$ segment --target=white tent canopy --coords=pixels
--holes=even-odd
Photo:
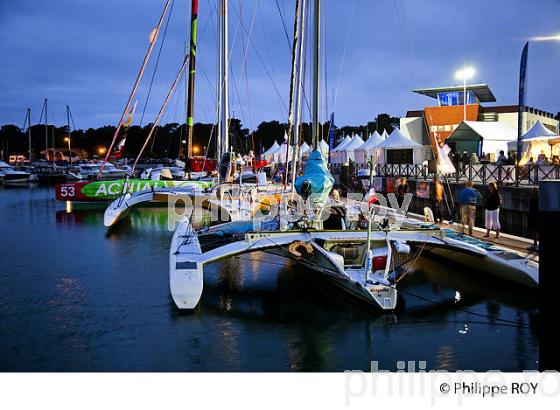
[[[336,164],[341,164],[342,162],[342,157],[341,153],[345,148],[352,140],[353,139],[348,136],[348,135],[344,137],[344,139],[332,150],[331,155],[331,163]]]
[[[279,148],[273,155],[274,159],[274,162],[283,164],[286,163],[286,157],[289,163],[292,160],[294,151],[294,146],[290,146],[288,149],[288,145],[284,142]],[[288,151],[289,148],[289,153],[288,157],[287,158]]]
[[[341,158],[341,163],[346,163],[350,161],[350,160],[355,161],[355,150],[361,147],[364,143],[361,137],[357,134],[355,134],[350,142],[345,146],[343,150],[339,151],[339,154]]]
[[[374,148],[380,150],[379,161],[381,163],[387,163],[387,151],[394,150],[412,150],[412,164],[422,164],[421,153],[422,145],[417,143],[401,133],[399,129],[395,128],[393,132],[388,137]]]
[[[543,137],[550,137],[556,135],[552,131],[545,127],[540,121],[536,121],[534,125],[526,132],[522,136],[522,140],[534,140],[543,139]]]
[[[269,160],[269,156],[270,158],[279,148],[280,150],[280,146],[275,140],[274,143],[269,149],[265,151],[262,155],[266,160]]]
[[[522,135],[523,151],[520,162],[520,165],[524,165],[532,158],[533,162],[538,164],[545,158],[550,161],[552,157],[560,155],[560,136],[548,129],[538,120],[527,132]]]
[[[497,154],[501,151],[508,151],[508,142],[512,142],[517,140],[517,130],[510,125],[504,122],[490,121],[464,121],[452,132],[448,139],[450,142],[456,141],[457,145],[467,143],[474,144],[476,137],[481,142],[483,154]],[[474,152],[474,149],[470,151]]]
[[[311,149],[309,145],[304,141],[299,147],[299,150],[300,156],[307,153],[311,151]]]
[[[368,160],[373,155],[374,159],[378,156],[377,150],[375,147],[385,139],[376,131],[370,135],[367,141],[361,146],[355,150],[354,154],[356,162],[362,164],[366,164]]]

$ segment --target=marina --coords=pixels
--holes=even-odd
[[[29,1],[0,8],[4,61],[0,69],[0,408],[100,409],[117,407],[274,408],[370,408],[383,406],[458,407],[532,406],[546,408],[560,397],[560,356],[557,351],[557,237],[560,230],[560,102],[557,91],[560,66],[559,3],[553,0],[535,2],[306,0],[175,0],[74,2]]]

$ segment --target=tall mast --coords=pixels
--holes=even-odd
[[[223,152],[229,152],[229,119],[228,82],[229,57],[228,46],[228,0],[222,0],[222,44],[222,54],[221,58],[222,66],[222,95],[221,100],[222,104],[222,108],[221,136],[222,140],[221,144]]]
[[[45,121],[45,143],[46,157],[48,160],[48,129],[47,110],[47,99],[46,97],[44,101]]]
[[[149,46],[134,84],[116,129],[111,143],[108,149],[107,149],[105,157],[99,170],[97,176],[97,180],[101,175],[104,168],[112,153],[115,144],[126,117],[129,111],[137,89],[146,67],[150,56],[157,40],[161,26],[170,4],[171,0],[167,0],[162,13],[158,21],[156,28],[150,33],[149,40]]]
[[[29,157],[29,161],[32,162],[32,148],[31,129],[31,110],[29,107],[27,110],[28,134],[28,141]]]
[[[218,39],[218,62],[217,73],[218,71],[217,80],[216,94],[217,100],[217,113],[218,115],[217,122],[216,155],[218,161],[220,161],[223,153],[222,150],[222,126],[221,128],[222,120],[222,85],[222,46],[223,48],[222,33],[223,29],[222,25],[223,21],[221,15],[223,6],[220,1],[219,10],[217,10],[218,25],[217,23],[218,29],[217,37]]]
[[[301,99],[303,83],[303,75],[305,74],[303,70],[303,61],[305,34],[306,28],[305,23],[307,4],[307,0],[302,0],[301,5],[301,13],[299,24],[299,31],[301,34],[297,52],[298,54],[298,68],[295,95],[295,110],[294,133],[294,146],[295,144],[294,157],[299,159],[299,127],[301,120]],[[294,165],[292,173],[292,194],[295,189],[296,168]]]
[[[318,120],[319,112],[319,93],[320,69],[319,65],[320,45],[320,0],[314,0],[314,20],[313,43],[313,91],[312,114],[312,142],[313,150],[316,150],[318,146],[319,134]]]
[[[296,77],[297,57],[297,51],[299,31],[300,5],[300,0],[296,0],[293,41],[292,50],[292,61],[290,83],[289,105],[288,118],[287,144],[286,157],[286,163],[288,165],[290,149],[292,139],[294,102],[294,94]],[[292,158],[292,173],[295,173],[295,158]],[[288,173],[286,172],[284,184],[287,184]]]
[[[192,155],[193,130],[194,122],[193,118],[194,112],[195,73],[196,53],[197,27],[198,7],[198,0],[192,0],[191,7],[191,26],[189,58],[188,90],[187,117],[187,161]]]

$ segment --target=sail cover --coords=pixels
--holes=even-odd
[[[327,165],[320,151],[315,149],[310,155],[307,162],[304,175],[297,178],[296,177],[295,186],[297,193],[305,199],[306,201],[310,196],[315,206],[324,206],[334,183],[334,179],[327,167]]]

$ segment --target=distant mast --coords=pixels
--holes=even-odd
[[[46,97],[44,101],[45,122],[45,150],[46,154],[45,154],[47,161],[48,159],[48,148],[49,150],[48,143],[48,126],[47,111],[48,101]]]
[[[33,158],[32,160],[33,155],[32,148],[31,128],[31,110],[29,107],[27,110],[27,115],[28,135],[28,145],[29,157],[29,161],[32,162]]]
[[[197,34],[198,1],[199,0],[192,0],[191,7],[191,31],[190,38],[189,61],[188,84],[187,120],[187,151],[186,160],[192,157],[192,146],[194,134],[194,121],[193,117],[194,113],[194,103],[195,81],[196,50]]]

